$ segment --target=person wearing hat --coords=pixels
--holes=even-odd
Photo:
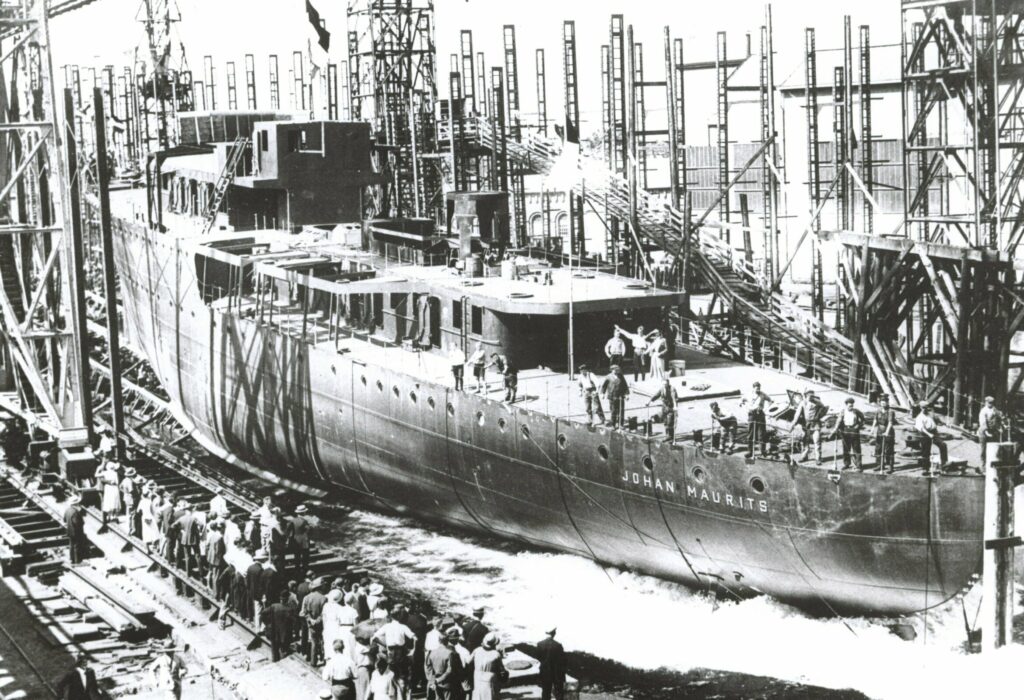
[[[78,493],[71,496],[68,506],[64,514],[64,522],[69,542],[69,549],[70,563],[74,565],[79,563],[83,560],[88,548],[88,541],[84,529],[84,510],[81,504],[82,500]]]
[[[377,582],[368,584],[366,588],[367,592],[367,602],[370,612],[370,617],[377,607],[378,603],[383,595],[384,591],[383,585]]]
[[[795,416],[789,427],[791,433],[798,424],[802,426],[804,436],[803,441],[803,450],[797,461],[806,460],[812,447],[814,451],[816,464],[820,465],[822,461],[821,452],[821,436],[822,422],[829,411],[818,398],[813,390],[807,389],[804,394],[804,398],[796,410]]]
[[[107,461],[99,478],[103,490],[102,507],[102,522],[101,531],[103,531],[109,519],[116,519],[121,510],[121,498],[119,485],[120,481],[117,464],[112,461]]]
[[[932,415],[930,405],[924,400],[920,404],[920,411],[915,420],[915,429],[919,433],[920,445],[920,466],[925,474],[931,474],[931,450],[933,445],[939,450],[940,467],[946,464],[948,455],[946,443],[939,435],[937,422]]]
[[[439,639],[439,644],[427,655],[425,667],[428,690],[428,696],[432,693],[437,700],[452,700],[457,697],[461,697],[461,687],[464,670],[460,656],[454,649],[454,645],[459,637],[458,631],[453,629]]]
[[[136,534],[131,529],[131,523],[138,495],[138,490],[135,482],[136,470],[132,467],[127,467],[119,486],[121,493],[121,500],[123,512],[126,516],[126,525],[129,530],[129,534]]]
[[[463,625],[462,634],[466,648],[471,652],[480,646],[485,636],[490,633],[489,628],[482,621],[486,610],[482,607],[478,607],[473,610],[473,617],[467,620]]]
[[[75,654],[73,667],[67,670],[55,685],[54,690],[59,698],[73,700],[91,700],[102,697],[94,670],[89,667],[89,655],[81,651]]]
[[[660,412],[666,435],[666,441],[670,443],[674,442],[674,437],[676,418],[676,405],[679,400],[678,394],[672,385],[669,377],[663,376],[660,387],[650,399],[647,406],[660,401]]]
[[[730,453],[736,442],[738,427],[738,422],[735,416],[721,408],[718,402],[711,402],[710,406],[712,422],[712,447],[726,453]]]
[[[146,483],[140,491],[138,503],[135,510],[138,518],[139,535],[146,547],[147,553],[156,544],[158,537],[158,532],[155,509],[157,505],[156,501],[157,497],[155,490]]]
[[[504,666],[502,653],[498,649],[498,636],[491,631],[484,638],[481,645],[472,652],[471,659],[473,671],[473,685],[472,700],[499,700],[502,686],[509,676]]]
[[[596,413],[600,424],[604,424],[605,420],[604,412],[601,404],[598,387],[592,373],[586,364],[581,364],[579,367],[578,383],[580,394],[583,398],[588,419],[588,425],[592,425],[594,416]]]
[[[774,401],[766,393],[762,391],[760,382],[753,382],[750,394],[742,400],[741,405],[746,407],[748,415],[748,458],[754,458],[754,446],[759,443],[762,458],[768,455],[768,439],[765,407]]]
[[[245,572],[247,608],[245,612],[248,620],[258,623],[262,612],[263,605],[262,576],[263,566],[267,558],[265,551],[259,550],[254,553],[252,560]]]
[[[877,468],[880,472],[891,473],[894,469],[894,457],[896,416],[894,411],[890,406],[887,395],[882,395],[879,399],[879,404],[873,422],[873,431],[875,442],[875,457]]]
[[[539,674],[541,689],[541,700],[550,700],[552,696],[558,700],[564,700],[565,695],[566,661],[564,648],[555,638],[557,631],[556,627],[552,626],[546,632],[546,637],[537,644],[537,653],[539,664]]]
[[[286,534],[288,546],[294,557],[294,564],[300,572],[308,569],[311,547],[311,540],[310,535],[311,525],[307,517],[308,507],[301,503],[295,509],[294,513],[287,521],[287,530]]]
[[[650,335],[650,343],[647,350],[647,354],[649,358],[651,378],[656,380],[660,380],[667,377],[666,364],[666,357],[669,351],[667,340],[658,329],[654,329]]]
[[[228,503],[223,494],[223,487],[217,486],[214,491],[214,495],[209,502],[209,511],[211,514],[215,514],[222,518],[226,518],[230,513]]]
[[[324,661],[323,611],[327,601],[325,594],[326,584],[322,579],[317,579],[311,582],[311,590],[301,601],[299,616],[305,625],[308,642],[306,658],[312,666],[317,666]]]
[[[601,392],[608,401],[610,409],[610,421],[606,424],[611,427],[621,427],[625,421],[625,402],[629,392],[628,383],[622,372],[621,366],[617,364],[612,366],[611,373],[602,381]]]
[[[977,435],[979,440],[981,463],[982,467],[987,465],[987,445],[990,440],[999,440],[1003,429],[1003,414],[995,405],[995,400],[993,396],[985,396],[983,407],[979,410]]]
[[[831,435],[832,440],[841,435],[843,447],[843,469],[850,469],[851,461],[858,471],[862,471],[862,458],[860,432],[865,423],[865,418],[862,412],[856,408],[854,399],[850,397],[845,400],[844,409],[840,414]]]
[[[612,337],[607,341],[604,350],[606,356],[609,360],[609,370],[616,365],[621,366],[623,361],[626,350],[626,345],[617,328],[613,333]]]

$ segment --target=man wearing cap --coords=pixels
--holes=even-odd
[[[580,393],[584,400],[586,413],[588,418],[588,425],[592,425],[595,412],[601,425],[605,423],[605,418],[600,399],[598,387],[592,373],[586,364],[580,364],[579,369],[578,384]]]
[[[54,690],[62,700],[96,700],[103,697],[99,688],[94,670],[88,666],[89,656],[84,652],[78,652],[75,656],[75,665],[64,674],[57,683]]]
[[[648,403],[648,406],[656,402],[660,402],[660,411],[666,434],[666,441],[671,443],[674,442],[674,436],[676,417],[676,405],[679,399],[677,393],[671,383],[670,379],[666,375],[663,379],[660,387],[651,398]]]
[[[263,606],[262,576],[263,566],[267,559],[266,553],[261,550],[254,553],[252,562],[247,569],[245,574],[246,586],[246,595],[248,604],[247,615],[248,619],[258,623],[262,612]]]
[[[540,666],[539,672],[542,700],[550,700],[552,696],[558,700],[564,700],[565,695],[566,661],[564,648],[555,638],[557,630],[553,625],[546,633],[546,637],[537,644],[537,653]]]
[[[136,471],[133,467],[129,467],[125,470],[124,477],[120,483],[121,500],[123,509],[126,516],[126,525],[129,530],[129,534],[134,534],[131,530],[132,514],[134,510],[138,494],[135,482]]]
[[[920,412],[915,420],[915,429],[919,433],[921,454],[920,465],[925,474],[931,473],[931,449],[933,445],[939,449],[940,467],[947,463],[947,447],[945,442],[938,433],[938,424],[931,414],[930,405],[923,400],[920,405]]]
[[[612,337],[607,341],[604,350],[606,356],[609,360],[609,367],[611,368],[617,365],[621,367],[626,350],[626,345],[618,330],[615,330]]]
[[[855,407],[855,400],[851,397],[845,400],[845,406],[838,419],[831,435],[833,439],[838,435],[842,437],[843,449],[843,468],[848,469],[851,465],[851,460],[858,471],[862,470],[860,431],[864,427],[865,419],[863,413]]]
[[[464,671],[460,657],[452,647],[459,637],[457,629],[452,629],[440,638],[439,645],[431,651],[426,660],[426,672],[428,688],[432,691],[437,700],[451,700],[463,698],[461,683]]]
[[[321,578],[311,582],[311,590],[303,599],[300,605],[300,617],[304,623],[308,641],[306,657],[309,662],[315,666],[323,662],[324,657],[323,634],[323,624],[322,613],[327,600],[324,594],[325,583]]]
[[[295,508],[294,515],[288,519],[287,528],[287,540],[291,551],[295,558],[294,563],[298,570],[302,571],[308,568],[311,547],[310,532],[310,525],[306,515],[308,509],[303,503]]]
[[[410,692],[410,656],[416,642],[416,638],[412,630],[398,619],[404,612],[404,606],[397,604],[392,609],[385,622],[372,637],[372,641],[379,643],[386,649],[389,668],[394,672],[395,681],[400,689],[400,697],[407,698]]]
[[[622,373],[621,366],[617,364],[612,366],[612,371],[604,380],[601,387],[601,392],[609,402],[610,410],[610,420],[607,425],[613,427],[621,427],[625,420],[625,402],[629,392],[628,382]]]
[[[735,416],[721,408],[718,402],[711,402],[710,406],[711,412],[713,435],[713,447],[727,453],[731,452],[731,448],[735,445],[738,428],[738,422]]]
[[[485,612],[484,607],[478,607],[473,610],[473,617],[464,623],[462,633],[466,648],[471,652],[481,645],[483,639],[490,631],[486,624],[482,622]]]
[[[798,407],[789,428],[791,432],[798,425],[802,425],[804,434],[803,445],[804,449],[798,459],[802,461],[808,458],[810,450],[814,450],[816,464],[820,465],[822,461],[821,454],[821,434],[822,422],[827,413],[827,409],[820,401],[813,390],[809,389],[805,391],[804,399]]]
[[[1003,423],[1003,415],[995,405],[995,400],[993,396],[985,396],[983,406],[979,412],[977,433],[979,440],[982,467],[987,464],[987,445],[989,441],[999,439],[1002,431]]]
[[[895,429],[896,421],[895,411],[890,407],[888,397],[884,395],[879,398],[879,406],[876,412],[873,424],[873,432],[875,440],[875,458],[878,470],[885,473],[892,473],[894,465]]]
[[[748,416],[748,458],[754,458],[754,445],[759,443],[762,457],[767,456],[768,441],[765,408],[767,404],[772,403],[772,399],[761,390],[760,382],[753,382],[751,393],[742,400],[741,404],[747,408]]]
[[[88,542],[84,530],[84,513],[81,503],[81,496],[76,494],[71,497],[70,502],[64,514],[64,521],[69,542],[70,564],[79,564],[83,559],[88,547]]]

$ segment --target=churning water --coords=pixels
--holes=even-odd
[[[850,688],[876,698],[954,698],[995,696],[1017,686],[1024,648],[1015,645],[989,657],[965,654],[965,619],[974,626],[981,591],[906,621],[918,632],[914,641],[905,641],[889,631],[893,620],[815,618],[768,598],[724,602],[656,578],[604,568],[577,556],[523,551],[509,544],[425,528],[408,520],[356,510],[346,516],[330,517],[330,542],[386,584],[432,601],[439,609],[466,613],[480,604],[488,609],[487,621],[509,642],[537,641],[546,627],[555,624],[565,648],[641,670],[665,669],[681,674],[696,668],[772,677],[784,681],[835,689]]]

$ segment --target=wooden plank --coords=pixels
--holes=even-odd
[[[957,314],[938,279],[938,275],[930,258],[924,250],[919,250],[920,246],[915,246],[915,251],[919,256],[922,264],[932,284],[932,290],[944,314],[943,319],[951,336],[956,343],[959,339],[959,319]]]

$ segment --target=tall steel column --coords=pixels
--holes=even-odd
[[[581,131],[578,86],[576,36],[574,21],[564,21],[563,26],[563,49],[564,95],[566,114],[566,139],[575,138],[575,142],[579,144]],[[569,200],[570,210],[576,216],[570,215],[570,251],[577,255],[584,255],[586,249],[583,225],[583,201],[580,194],[571,189],[566,194]]]
[[[0,144],[0,307],[4,331],[0,341],[0,352],[13,361],[18,405],[6,407],[22,414],[32,426],[44,429],[66,448],[87,447],[91,429],[90,391],[84,305],[82,295],[84,280],[82,239],[69,204],[71,199],[68,148],[74,141],[64,109],[59,108],[52,73],[46,3],[41,0],[28,0],[5,7],[0,16],[0,83],[12,86],[14,91],[0,90]],[[32,90],[28,72],[33,63],[39,89]]]
[[[228,110],[235,110],[238,108],[237,95],[237,90],[235,64],[233,61],[228,61],[226,67],[226,82]]]
[[[257,110],[257,96],[254,58],[253,54],[246,54],[244,57],[245,81],[246,85],[247,109],[252,110]]]
[[[509,136],[514,142],[522,142],[521,107],[515,27],[507,24],[503,28],[505,76],[509,124],[510,125]],[[527,227],[525,181],[524,169],[520,162],[516,161],[510,164],[511,175],[514,230],[513,247],[525,241],[528,234]]]
[[[544,49],[538,48],[535,54],[535,62],[538,120],[538,127],[539,133],[543,136],[547,136],[548,125],[546,78],[545,56]]]

